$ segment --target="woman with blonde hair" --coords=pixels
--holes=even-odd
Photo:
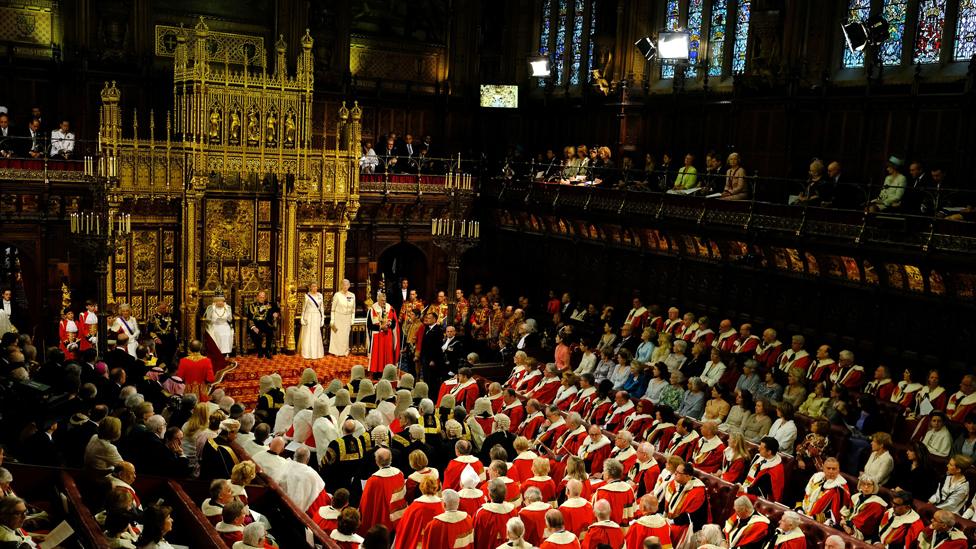
[[[248,496],[246,492],[246,486],[250,484],[256,477],[256,464],[252,461],[248,460],[240,462],[233,467],[230,478],[232,495],[246,505],[248,504]]]
[[[748,465],[751,460],[751,455],[744,437],[741,432],[736,431],[729,435],[726,448],[723,453],[723,462],[720,470],[721,474],[721,478],[725,481],[733,484],[741,482],[745,477],[747,471]]]
[[[570,456],[567,460],[563,477],[557,489],[558,494],[561,499],[565,498],[566,487],[569,481],[573,479],[579,480],[582,486],[580,497],[588,501],[592,498],[592,488],[589,477],[585,468],[585,462],[581,457],[575,456]]]
[[[654,363],[663,362],[671,352],[672,346],[672,334],[663,331],[658,333],[657,338],[657,345],[651,355],[649,362]]]
[[[749,194],[748,184],[746,180],[746,171],[740,164],[741,159],[738,153],[733,152],[728,157],[727,162],[729,166],[726,175],[726,182],[720,199],[725,200],[744,200],[749,198]]]

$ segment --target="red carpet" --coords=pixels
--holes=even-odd
[[[284,387],[298,384],[303,369],[310,367],[315,369],[322,384],[327,384],[335,377],[344,382],[348,380],[352,365],[360,364],[364,365],[368,362],[366,356],[337,357],[329,355],[322,359],[312,361],[304,359],[299,355],[284,355],[278,354],[272,359],[259,359],[252,356],[238,357],[229,361],[229,366],[224,372],[218,373],[216,388],[222,388],[227,395],[242,403],[249,409],[253,408],[257,399],[260,377],[274,373],[281,374]],[[236,366],[232,363],[236,359]]]

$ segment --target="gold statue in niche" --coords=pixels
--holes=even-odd
[[[275,113],[273,110],[268,113],[267,117],[266,130],[266,140],[268,144],[274,144],[277,140],[277,118]]]
[[[290,111],[286,114],[285,125],[285,134],[284,141],[286,146],[294,148],[296,136],[296,121],[294,112]]]
[[[230,112],[231,120],[230,127],[229,142],[234,145],[238,145],[240,143],[241,121],[240,112],[237,108]]]
[[[220,143],[221,135],[221,124],[222,118],[220,110],[218,107],[212,107],[209,117],[209,126],[208,135],[211,143]]]
[[[249,144],[255,145],[260,142],[260,122],[256,111],[253,107],[248,111],[247,134],[247,139]]]

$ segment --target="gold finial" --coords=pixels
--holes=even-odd
[[[277,42],[276,43],[276,52],[283,53],[287,50],[287,46],[283,34],[280,34]]]
[[[198,24],[195,26],[195,30],[197,37],[204,37],[208,36],[209,32],[209,28],[206,24],[203,16],[200,16]]]
[[[119,101],[120,93],[116,85],[116,81],[111,81],[111,85],[107,81],[101,91],[101,98],[103,102]]]
[[[349,111],[346,106],[346,102],[343,101],[339,110],[339,117],[344,123],[348,119],[349,115]]]
[[[314,41],[310,34],[310,29],[306,28],[305,33],[301,40],[303,48],[307,50],[312,47]]]
[[[180,30],[176,35],[177,43],[185,43],[187,39],[186,29],[181,22],[179,26]]]
[[[351,112],[352,120],[356,121],[360,120],[362,116],[362,109],[358,106],[358,101],[354,101],[354,106]]]

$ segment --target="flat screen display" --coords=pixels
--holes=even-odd
[[[482,84],[480,88],[481,92],[480,99],[480,106],[484,108],[518,108],[518,86],[514,85],[486,85]]]

